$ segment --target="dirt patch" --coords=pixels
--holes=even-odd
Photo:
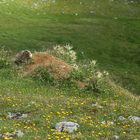
[[[40,67],[51,67],[52,71],[53,74],[55,79],[61,79],[65,77],[71,72],[72,72],[73,69],[72,66],[66,63],[62,60],[51,55],[50,55],[46,52],[36,52],[31,55],[33,55],[32,58],[32,63],[25,66],[23,72],[24,75],[29,75],[33,74],[36,69]]]

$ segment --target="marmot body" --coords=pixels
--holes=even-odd
[[[17,54],[15,58],[15,62],[14,60],[15,64],[19,65],[23,63],[28,62],[29,59],[32,59],[32,53],[31,52],[27,50],[24,50],[18,53]]]

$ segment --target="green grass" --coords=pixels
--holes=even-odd
[[[118,135],[122,139],[132,139],[139,138],[139,123],[134,123],[128,120],[124,121],[118,121],[118,117],[121,116],[127,117],[131,115],[139,115],[140,107],[139,98],[134,96],[123,90],[117,86],[113,86],[115,90],[112,92],[106,88],[106,91],[97,96],[94,92],[88,93],[71,88],[60,89],[52,87],[48,85],[44,86],[39,84],[35,82],[30,78],[25,78],[18,76],[16,76],[17,74],[8,69],[0,69],[1,74],[6,76],[1,76],[0,91],[0,106],[1,110],[0,115],[0,126],[1,130],[0,133],[8,132],[12,132],[16,130],[20,130],[24,132],[24,136],[20,139],[26,140],[37,139],[52,139],[56,140],[63,139],[65,140],[69,138],[73,140],[77,139],[81,140],[104,139],[113,139],[113,135]],[[71,134],[63,133],[57,133],[52,129],[56,123],[64,120],[69,121],[73,121],[79,123],[80,127],[77,132]],[[27,118],[22,118],[9,120],[6,118],[9,112],[16,112],[29,113]],[[104,108],[93,107],[92,104],[99,104]],[[102,124],[103,120],[109,123]],[[109,124],[110,121],[115,124]]]
[[[79,60],[85,59],[93,59],[97,60],[100,69],[107,70],[111,73],[110,77],[118,84],[111,83],[113,90],[107,89],[103,92],[99,94],[91,92],[80,91],[74,88],[55,88],[49,85],[41,85],[29,77],[24,77],[20,76],[8,66],[0,69],[0,133],[11,132],[16,130],[20,130],[24,132],[23,140],[33,140],[51,139],[62,139],[68,140],[68,138],[72,139],[87,140],[113,139],[113,135],[118,135],[121,140],[129,140],[139,139],[139,124],[127,120],[123,122],[117,120],[119,116],[127,117],[131,115],[139,116],[140,108],[140,97],[131,94],[139,94],[140,88],[140,19],[140,2],[136,0],[132,3],[126,4],[125,0],[114,0],[114,2],[110,2],[109,0],[95,0],[95,4],[92,0],[81,0],[82,4],[80,4],[80,0],[72,0],[68,1],[60,0],[56,0],[56,3],[52,3],[51,1],[41,4],[39,0],[13,0],[0,0],[0,47],[4,47],[12,51],[12,55],[23,49],[28,49],[32,51],[39,50],[51,49],[53,45],[70,43],[78,54]],[[61,134],[55,133],[52,129],[56,123],[64,120],[78,122],[81,125],[77,132],[70,134]],[[9,112],[18,112],[29,113],[27,118],[8,120],[6,117]],[[31,8],[34,2],[39,2],[40,3],[38,8]],[[100,109],[91,105],[96,103],[104,107]],[[103,121],[115,122],[113,125],[100,123]],[[124,89],[125,88],[129,89],[132,93]],[[120,84],[123,88],[117,85]]]
[[[113,75],[115,82],[119,81],[123,87],[125,87],[135,93],[139,94],[140,88],[140,77],[139,73],[140,69],[140,59],[139,55],[140,51],[140,19],[139,15],[140,11],[140,5],[139,1],[135,1],[135,3],[129,3],[127,4],[123,1],[118,1],[110,2],[107,0],[96,0],[95,3],[91,0],[84,1],[80,4],[79,0],[75,1],[71,0],[70,2],[68,1],[59,0],[55,3],[49,2],[45,2],[42,4],[38,1],[27,0],[23,2],[16,0],[15,1],[5,0],[6,3],[0,3],[0,45],[10,49],[15,52],[23,49],[38,50],[43,50],[46,48],[51,48],[55,44],[64,44],[69,43],[74,46],[75,50],[79,53],[79,58],[82,59],[88,58],[97,60],[102,68],[107,70]],[[39,3],[37,8],[31,8],[35,3]],[[82,52],[85,52],[83,57]],[[94,10],[94,13],[90,12]]]

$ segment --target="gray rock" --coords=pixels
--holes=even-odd
[[[136,116],[129,116],[128,119],[129,120],[131,121],[140,123],[140,117]]]
[[[78,123],[70,122],[60,122],[55,125],[55,130],[58,132],[66,132],[71,133],[77,130],[78,128],[79,127],[80,127]]]
[[[0,134],[0,138],[4,139],[6,136],[8,139],[18,137],[23,137],[24,133],[20,130],[19,130],[12,132],[7,134],[7,133]]]
[[[21,118],[25,118],[29,115],[27,114],[23,114],[20,112],[13,113],[9,112],[8,111],[7,119],[14,119]]]
[[[15,131],[17,137],[21,137],[25,134],[20,130],[16,130],[18,131]]]
[[[98,104],[92,104],[92,107],[96,107],[102,109],[104,107]]]
[[[122,116],[119,116],[118,119],[119,121],[123,121],[127,119],[126,118]]]
[[[113,138],[113,139],[118,140],[119,138],[119,136],[118,135],[114,135]]]

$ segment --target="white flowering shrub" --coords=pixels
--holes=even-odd
[[[103,85],[105,85],[106,79],[107,75],[108,77],[108,72],[104,71],[103,72],[99,71],[95,60],[90,60],[92,61],[86,61],[86,63],[82,62],[78,65],[78,69],[76,69],[72,72],[71,77],[78,81],[80,81],[84,83],[85,85],[85,89],[91,91],[100,92],[102,89]]]
[[[53,54],[66,62],[73,65],[76,69],[77,67],[76,62],[77,58],[77,54],[76,53],[73,49],[73,47],[68,44],[63,46],[57,45],[54,47],[53,48]]]
[[[55,83],[56,86],[64,87],[68,86],[69,87],[79,87],[78,83],[85,86],[81,86],[86,90],[91,91],[100,92],[102,88],[102,85],[104,85],[105,79],[108,74],[105,70],[104,72],[99,71],[96,62],[96,60],[93,60],[89,61],[89,60],[78,62],[77,59],[77,55],[72,46],[68,45],[61,46],[59,45],[55,45],[57,46],[53,47],[53,50],[48,50],[49,53],[63,60],[67,63],[73,67],[73,71],[70,73],[67,74],[69,75],[65,78],[59,79],[53,79],[53,76],[50,76],[48,72],[44,68],[39,70],[36,74],[38,74],[34,76],[40,81],[48,83]]]

